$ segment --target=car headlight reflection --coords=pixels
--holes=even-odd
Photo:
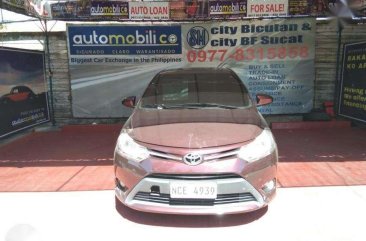
[[[142,146],[138,144],[126,133],[121,133],[119,137],[118,138],[116,148],[116,152],[122,156],[130,160],[132,159],[133,160],[137,162],[140,162],[144,160],[149,157],[149,153],[146,147]]]
[[[271,154],[276,148],[276,145],[272,134],[270,130],[268,129],[264,129],[261,134],[257,137],[250,143],[240,148],[238,155],[238,157],[249,162],[253,162]]]

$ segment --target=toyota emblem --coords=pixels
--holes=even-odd
[[[189,153],[187,154],[183,157],[183,161],[187,164],[192,166],[200,164],[203,160],[202,156],[200,154],[196,153]]]

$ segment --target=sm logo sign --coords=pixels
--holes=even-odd
[[[209,40],[209,34],[207,30],[203,27],[199,26],[195,26],[190,29],[189,30],[187,34],[187,41],[190,47],[194,48],[195,49],[200,49],[204,48],[207,44]]]

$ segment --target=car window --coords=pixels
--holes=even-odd
[[[159,80],[159,84],[155,87],[159,87],[157,89],[157,95],[161,95],[162,101],[162,102],[167,103],[177,103],[184,102],[189,100],[189,85],[194,81],[193,76],[194,75],[183,75],[179,76],[175,75],[177,76],[164,76]]]
[[[209,73],[165,73],[160,75],[150,83],[142,98],[141,103],[142,107],[156,106],[157,105],[168,107],[173,107],[178,105],[201,104],[213,104],[236,107],[246,107],[250,104],[249,99],[248,92],[240,80],[229,73]],[[204,105],[200,107],[213,108],[214,106],[212,105]]]

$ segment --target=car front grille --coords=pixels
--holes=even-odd
[[[150,175],[147,177],[154,178],[167,179],[172,180],[170,179],[177,180],[211,180],[235,178],[242,178],[242,177],[236,174],[231,173],[227,173],[207,174],[165,174],[155,173]]]
[[[169,194],[162,194],[164,193],[156,194],[152,194],[148,192],[139,192],[134,196],[134,200],[164,204],[174,205],[191,206],[212,206],[225,204],[229,204],[245,202],[256,201],[255,197],[249,192],[243,193],[222,194],[218,194],[216,199],[172,199]]]
[[[204,161],[211,161],[224,159],[232,157],[237,155],[239,151],[239,150],[237,147],[236,149],[232,149],[221,152],[215,153],[203,154],[202,156]],[[170,153],[163,152],[158,150],[150,149],[149,150],[149,154],[152,156],[157,157],[163,159],[170,160],[181,161],[183,160],[183,156],[178,155]]]

